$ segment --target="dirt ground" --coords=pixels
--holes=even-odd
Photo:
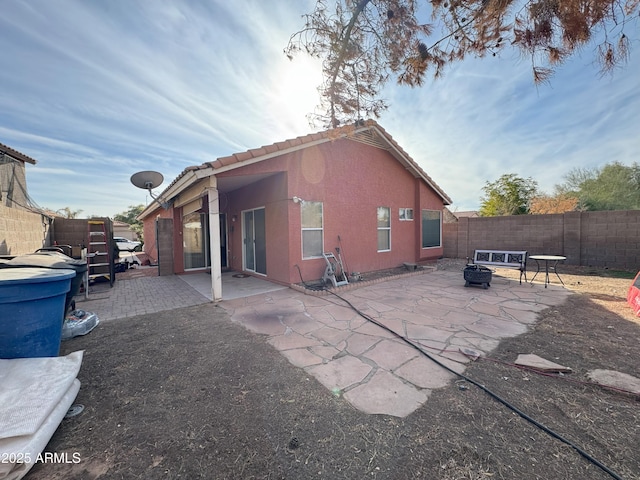
[[[404,419],[361,413],[287,361],[261,337],[231,323],[222,308],[209,304],[101,324],[93,333],[63,343],[63,353],[84,349],[85,355],[80,375],[82,386],[76,402],[85,405],[83,414],[64,420],[47,447],[47,451],[80,455],[80,463],[37,464],[26,479],[313,479],[575,479],[640,478],[640,405],[638,397],[587,383],[586,371],[611,368],[640,378],[640,324],[624,301],[631,281],[629,273],[566,266],[560,271],[566,287],[576,292],[563,304],[540,313],[540,321],[524,335],[503,341],[488,359],[475,361],[464,373],[583,450],[593,461],[520,417],[483,391],[462,378],[433,393],[425,405]],[[516,368],[512,364],[519,353],[532,353],[573,368],[573,374],[546,376]],[[495,274],[517,279],[517,271],[499,270]],[[440,268],[461,269],[457,262],[442,262]]]

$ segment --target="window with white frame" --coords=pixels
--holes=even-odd
[[[422,210],[422,248],[432,248],[441,246],[441,211],[435,210]]]
[[[399,211],[399,220],[402,221],[413,221],[414,217],[414,213],[412,208],[400,208]]]
[[[301,203],[302,245],[302,253],[303,259],[317,258],[322,256],[323,250],[323,202],[313,202],[305,201]]]
[[[377,207],[377,247],[378,251],[387,251],[391,250],[391,224],[390,207]]]

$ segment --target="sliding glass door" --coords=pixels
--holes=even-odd
[[[183,250],[184,268],[185,270],[205,268],[210,265],[210,249],[208,231],[208,214],[195,212],[183,216]]]
[[[257,208],[259,209],[248,210],[243,212],[243,259],[244,269],[266,275],[266,249],[265,208]]]

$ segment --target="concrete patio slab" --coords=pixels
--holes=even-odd
[[[287,289],[288,287],[263,280],[254,276],[246,275],[236,272],[224,272],[222,275],[222,296],[223,300],[230,300],[264,293],[265,291],[272,292],[280,290]],[[210,299],[213,297],[211,278],[210,274],[204,272],[200,273],[181,275],[178,277],[204,296]]]

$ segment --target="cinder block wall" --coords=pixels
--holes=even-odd
[[[88,219],[68,219],[59,217],[54,220],[54,224],[52,237],[52,241],[60,245],[82,246],[86,247],[88,239]],[[113,235],[113,222],[107,217],[97,217],[90,220],[104,221],[107,237],[111,238]]]
[[[0,255],[19,255],[31,253],[42,247],[50,245],[50,237],[51,227],[49,218],[44,215],[16,208],[10,208],[0,203]]]
[[[580,255],[582,264],[599,266],[628,268],[634,270],[640,269],[640,211],[603,211],[599,212],[587,212],[590,214],[582,214],[580,224],[581,239],[580,244]]]
[[[59,217],[54,220],[52,239],[53,242],[59,245],[81,246],[86,247],[88,240],[88,219],[68,219]],[[97,220],[104,221],[107,237],[110,238],[113,236],[113,230],[112,221],[106,217],[92,218],[92,220]]]
[[[527,250],[530,255],[539,254],[554,254],[567,256],[567,264],[636,270],[640,268],[640,211],[625,211],[571,212],[565,214],[543,215],[525,215],[497,217],[462,218],[456,223],[445,224],[443,230],[444,257],[461,258],[471,257],[475,249]]]
[[[88,235],[88,225],[86,219],[76,219],[56,218],[54,222],[54,231],[53,238],[54,242],[61,245],[82,246],[86,246]]]
[[[459,248],[458,244],[460,236],[464,233],[463,229],[459,229],[459,225],[457,221],[456,223],[443,223],[442,228],[443,226],[443,256],[450,258],[463,258],[467,255],[459,256]],[[464,238],[463,241],[467,241]]]

